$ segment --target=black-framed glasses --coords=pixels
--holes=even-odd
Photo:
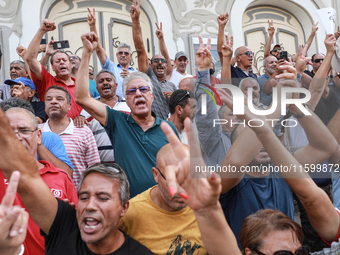
[[[302,246],[293,253],[291,251],[283,250],[276,251],[272,254],[275,255],[308,255],[310,254],[310,250],[309,247],[304,245],[305,246]],[[267,255],[257,250],[255,252],[259,255]]]
[[[185,97],[189,96],[190,98],[190,94],[189,91],[186,91],[186,92],[178,101],[176,105],[178,105]]]
[[[126,57],[127,56],[131,54],[128,52],[119,51],[118,53],[119,55],[123,55],[123,53]]]
[[[142,86],[144,87],[134,88],[133,88],[126,90],[126,95],[135,95],[138,89],[141,93],[146,93],[150,91],[150,87],[148,86]]]
[[[167,60],[163,58],[155,58],[150,61],[153,63],[159,63],[161,61],[163,63],[167,63]]]
[[[254,56],[254,52],[251,51],[247,51],[238,55],[245,55],[249,57],[250,56]]]
[[[283,49],[280,47],[278,48],[276,48],[271,51],[273,52],[281,51]]]
[[[314,61],[312,62],[319,63],[325,59],[314,59]]]
[[[162,173],[157,167],[155,167],[158,171],[164,180],[166,180],[166,178]]]
[[[19,134],[21,138],[28,138],[32,137],[34,131],[35,132],[37,129],[32,130],[28,129],[19,129],[16,131],[12,131],[17,135]]]

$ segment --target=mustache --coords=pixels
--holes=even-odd
[[[136,98],[134,103],[136,104],[137,103],[140,101],[142,102],[146,102],[145,98],[141,97],[137,97],[139,98]]]

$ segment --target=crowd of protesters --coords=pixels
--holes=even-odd
[[[211,53],[211,38],[205,46],[200,35],[195,60],[196,71],[192,74],[187,73],[188,55],[185,51],[178,51],[172,61],[166,46],[161,23],[156,25],[156,36],[159,42],[160,53],[148,60],[140,24],[140,3],[134,0],[130,10],[133,40],[137,55],[137,68],[130,66],[132,54],[130,45],[124,42],[117,47],[117,64],[110,59],[101,44],[96,27],[96,12],[88,8],[88,32],[81,36],[83,48],[80,56],[53,49],[53,40],[43,48],[39,45],[45,33],[56,29],[57,24],[45,18],[27,49],[19,45],[17,52],[21,59],[10,63],[10,78],[1,85],[0,120],[0,254],[12,255],[73,254],[217,254],[302,255],[314,252],[327,252],[327,247],[332,247],[333,254],[339,254],[340,222],[340,150],[340,60],[336,52],[336,44],[340,31],[325,36],[326,53],[316,52],[310,57],[305,56],[318,30],[318,23],[311,24],[311,35],[294,57],[284,50],[284,44],[271,44],[275,29],[274,21],[268,21],[268,38],[264,49],[263,66],[265,73],[259,77],[253,71],[254,52],[246,45],[233,46],[233,38],[225,34],[225,27],[230,18],[228,13],[218,15],[218,52],[222,66],[221,80],[213,76],[215,68]],[[94,51],[103,68],[97,74],[89,64]],[[240,105],[243,110],[242,114],[233,114]],[[48,72],[48,61],[55,75]],[[42,58],[37,60],[40,51],[44,51]]]

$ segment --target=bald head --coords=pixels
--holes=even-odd
[[[191,77],[187,77],[187,78],[182,79],[179,84],[179,89],[188,90],[193,92],[194,90],[195,85],[196,81],[196,79]]]

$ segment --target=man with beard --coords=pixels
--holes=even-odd
[[[121,111],[126,113],[130,113],[130,109],[127,105],[125,99],[120,96],[116,94],[117,83],[116,83],[114,74],[108,70],[103,69],[96,75],[97,88],[99,92],[100,96],[97,100],[114,110]],[[89,127],[92,131],[98,147],[99,156],[102,163],[107,162],[114,162],[114,151],[110,139],[107,134],[103,126],[87,112],[84,109],[81,113],[80,119],[82,116],[90,122]],[[82,126],[83,122],[75,124],[76,126]],[[76,123],[78,120],[77,118],[73,121]]]
[[[271,79],[275,78],[275,76],[280,74],[281,70],[277,68],[277,65],[282,65],[284,62],[284,60],[279,60],[279,62],[275,56],[269,56],[263,60],[263,65],[265,72],[266,73],[262,75],[258,78],[258,82],[260,87],[260,96],[261,100],[264,105],[268,106],[271,104],[272,100],[272,86],[270,82]]]
[[[152,187],[130,200],[130,208],[120,222],[119,228],[148,248],[156,254],[194,254],[201,255],[206,254],[206,252],[193,211],[186,204],[180,190],[175,194],[170,194],[164,175],[166,166],[177,165],[178,161],[170,144],[166,144],[158,151],[156,161],[156,167],[152,167],[152,172],[155,180],[158,185]]]
[[[187,144],[188,144],[188,138],[186,132],[184,128],[184,121],[186,117],[194,118],[194,111],[191,117],[191,103],[192,101],[195,106],[196,104],[195,99],[191,91],[186,90],[178,89],[171,96],[169,102],[169,107],[171,116],[168,120],[174,124],[179,134],[180,139],[182,143]]]
[[[158,117],[163,119],[167,119],[169,114],[168,100],[172,92],[173,92],[177,89],[174,84],[166,80],[167,67],[171,66],[171,62],[166,59],[163,55],[159,54],[154,55],[151,61],[151,66],[149,66],[148,58],[147,53],[144,46],[139,18],[140,16],[140,0],[137,5],[135,0],[130,8],[130,15],[132,19],[133,38],[135,46],[137,52],[138,62],[139,71],[147,74],[150,78],[152,82],[153,86],[154,101],[153,101],[151,109]]]
[[[268,107],[261,103],[260,97],[260,93],[259,86],[258,82],[254,79],[250,77],[244,79],[242,79],[239,84],[239,87],[243,93],[247,98],[248,94],[248,91],[251,87],[252,91],[252,101],[254,106],[261,110],[264,110]]]

